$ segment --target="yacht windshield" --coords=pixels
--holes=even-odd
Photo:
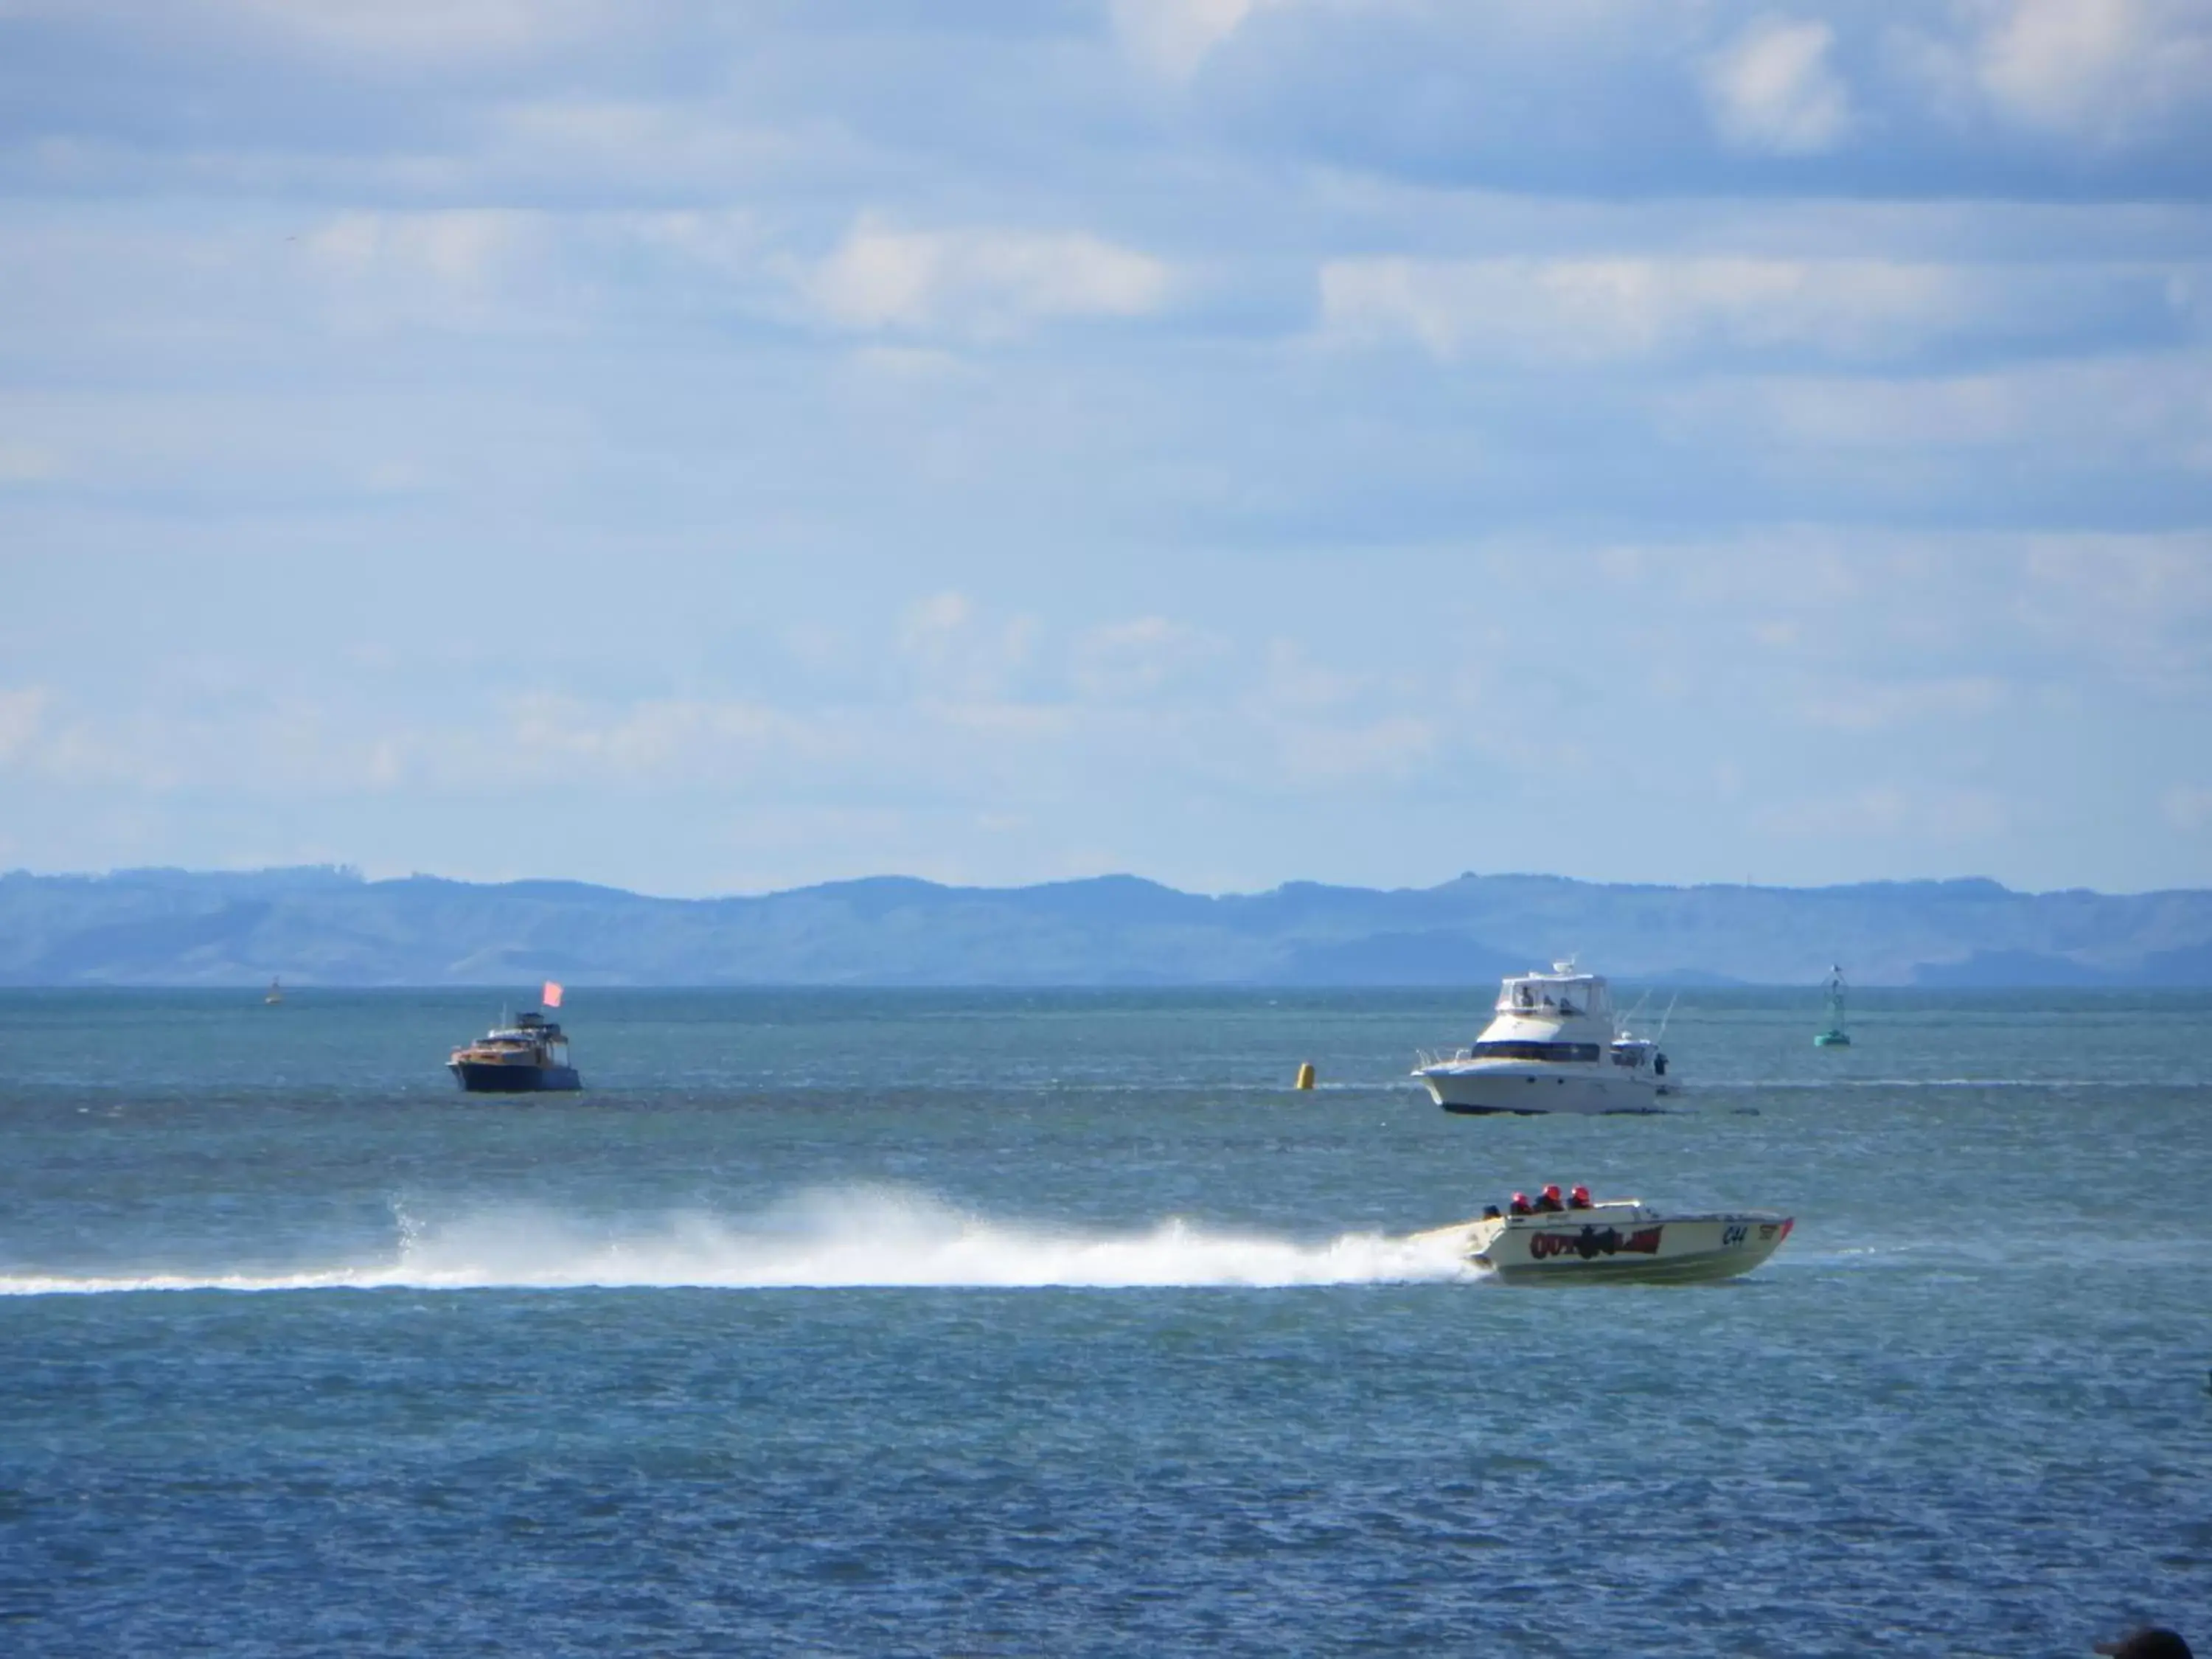
[[[1593,976],[1560,978],[1539,975],[1506,980],[1496,1005],[1497,1012],[1540,1017],[1589,1015],[1601,1018],[1610,1013],[1611,1004],[1604,981]]]
[[[1526,1040],[1502,1040],[1476,1042],[1470,1052],[1473,1058],[1480,1060],[1510,1060],[1549,1063],[1596,1063],[1600,1058],[1600,1047],[1596,1043],[1547,1042]]]

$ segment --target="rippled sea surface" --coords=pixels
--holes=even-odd
[[[2067,1655],[2145,1620],[2212,1642],[2212,998],[2190,994],[1869,994],[1849,1051],[1815,1051],[1816,996],[1686,993],[1665,1035],[1684,1093],[1673,1115],[1594,1120],[1449,1117],[1407,1080],[1413,1049],[1468,1041],[1488,998],[1453,994],[572,993],[566,1014],[587,1093],[514,1101],[459,1095],[441,1060],[500,1011],[479,994],[295,992],[275,1008],[254,994],[0,992],[0,1651],[30,1654],[1206,1654]],[[1674,1205],[1775,1206],[1798,1218],[1790,1243],[1755,1275],[1717,1286],[1498,1288],[1403,1239],[1551,1180]]]

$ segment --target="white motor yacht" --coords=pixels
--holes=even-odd
[[[1632,1199],[1602,1200],[1561,1212],[1504,1215],[1493,1211],[1483,1218],[1415,1235],[1415,1242],[1449,1243],[1470,1262],[1509,1283],[1685,1282],[1724,1279],[1747,1272],[1765,1261],[1790,1234],[1795,1218],[1769,1211],[1689,1213],[1665,1212]]]
[[[1558,963],[1550,971],[1509,976],[1502,981],[1492,1022],[1473,1044],[1447,1054],[1422,1054],[1413,1074],[1424,1081],[1438,1106],[1462,1114],[1629,1113],[1658,1110],[1656,1101],[1671,1091],[1667,1058],[1654,1039],[1632,1036],[1615,1012],[1605,978],[1577,971],[1572,963]]]

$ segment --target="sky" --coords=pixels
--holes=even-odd
[[[1473,870],[1667,883],[1814,884],[1977,874],[2025,889],[2212,887],[2212,0],[0,0],[0,869],[349,863],[373,875],[580,878],[670,895],[757,892],[872,873],[1006,885],[1123,871],[1216,893],[1301,880],[1423,887]]]

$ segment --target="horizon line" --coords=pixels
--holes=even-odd
[[[1289,878],[1264,889],[1207,890],[1183,888],[1127,870],[1008,884],[951,881],[893,872],[825,878],[780,888],[683,894],[657,892],[577,877],[535,875],[489,878],[449,876],[418,870],[404,875],[369,876],[356,864],[336,862],[228,867],[152,865],[123,866],[103,871],[40,871],[20,866],[0,872],[0,881],[109,882],[154,877],[213,879],[295,876],[323,877],[364,887],[429,883],[485,889],[537,886],[579,888],[658,902],[683,903],[758,901],[833,889],[893,883],[948,892],[1018,893],[1111,882],[1135,883],[1182,896],[1211,900],[1261,898],[1303,888],[1379,894],[1433,892],[1468,881],[1551,882],[1579,886],[1684,892],[1709,891],[1815,893],[1907,888],[1977,889],[2016,897],[2041,898],[2082,895],[2112,899],[2212,892],[2212,887],[2166,887],[2115,891],[2083,885],[2020,889],[1984,874],[1874,878],[1816,883],[1607,879],[1539,871],[1464,872],[1434,884],[1381,886],[1308,878]]]

